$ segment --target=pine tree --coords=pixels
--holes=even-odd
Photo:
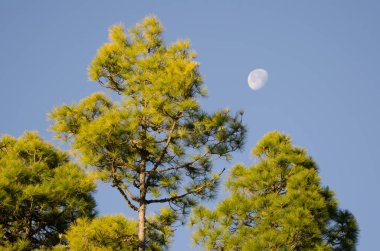
[[[242,164],[234,166],[227,181],[227,185],[230,195],[213,210],[202,207],[194,209],[191,222],[197,226],[193,236],[195,242],[203,246],[208,250],[355,250],[358,231],[355,219],[350,212],[338,209],[336,200],[332,191],[321,186],[316,164],[304,149],[292,146],[289,136],[276,132],[271,132],[264,136],[253,150],[253,155],[259,160],[251,167],[247,167]]]
[[[69,160],[68,155],[42,140],[36,133],[28,132],[17,139],[10,136],[3,136],[0,140],[0,246],[2,250],[29,250],[37,248],[45,249],[56,245],[59,241],[59,236],[79,217],[92,217],[94,213],[95,202],[92,196],[95,186],[93,180],[88,177],[78,165]]]
[[[245,129],[241,122],[241,114],[231,115],[227,109],[210,114],[201,109],[198,99],[206,94],[203,86],[198,64],[195,60],[196,54],[191,50],[189,41],[179,40],[169,46],[165,44],[162,37],[163,28],[156,17],[149,17],[125,33],[122,25],[112,26],[109,34],[110,42],[103,45],[89,67],[89,78],[120,95],[120,100],[116,102],[101,93],[96,93],[77,103],[56,108],[49,116],[55,122],[52,128],[57,134],[58,138],[69,141],[73,150],[79,154],[81,160],[97,170],[103,181],[108,182],[120,193],[129,207],[138,212],[140,250],[145,250],[146,208],[153,203],[166,203],[179,214],[185,214],[200,199],[212,197],[221,172],[213,172],[212,163],[215,158],[230,158],[230,153],[241,148],[244,140]]]

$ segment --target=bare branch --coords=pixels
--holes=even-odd
[[[133,204],[132,203],[129,199],[128,197],[124,192],[122,188],[121,188],[117,185],[114,186],[113,184],[113,186],[117,188],[120,193],[126,201],[129,207],[134,210],[137,211],[138,211],[138,208]]]
[[[137,202],[139,201],[129,190],[125,184],[119,179],[116,174],[116,170],[114,166],[114,162],[113,160],[111,164],[112,170],[112,174],[113,182],[112,186],[117,188],[126,201],[127,203],[133,210],[138,211],[138,208],[134,205],[132,203],[127,196],[124,191],[125,190],[127,193],[132,199],[133,200]],[[121,184],[123,186],[124,190],[120,187]]]
[[[123,188],[131,199],[137,202],[139,202],[139,199],[131,193],[127,186],[121,181],[120,182],[118,185],[119,185],[121,184]]]

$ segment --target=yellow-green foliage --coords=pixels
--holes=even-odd
[[[129,219],[121,215],[116,215],[114,216],[102,216],[92,219],[79,219],[69,230],[66,236],[70,249],[76,251],[93,251],[98,250],[100,251],[135,250],[138,245],[137,232],[137,222]]]
[[[43,246],[47,248],[59,242],[59,233],[63,233],[76,218],[83,216],[91,217],[94,213],[95,202],[91,194],[95,188],[94,181],[86,176],[82,169],[77,165],[69,160],[68,155],[45,142],[35,132],[27,132],[18,139],[8,136],[3,136],[0,140],[0,246],[13,248],[12,250],[30,250],[31,247],[36,248]]]
[[[76,220],[78,221],[71,226],[65,237],[66,240],[70,249],[76,251],[91,251],[100,250],[98,251],[136,250],[138,246],[137,230],[138,224],[134,219],[129,219],[122,215],[109,215],[107,216],[102,216],[92,219],[85,218]],[[173,213],[173,211],[165,208],[161,208],[159,215],[152,215],[148,217],[147,234],[147,249],[153,251],[159,251],[166,247],[171,241],[173,231],[170,226],[176,219],[176,217]]]
[[[271,132],[264,136],[253,150],[254,155],[258,161],[253,166],[249,167],[239,164],[233,167],[227,181],[227,187],[231,193],[229,197],[218,204],[215,210],[199,207],[193,211],[192,224],[196,224],[197,228],[193,236],[196,243],[202,245],[208,250],[321,250],[354,250],[357,233],[356,221],[350,213],[346,211],[348,219],[339,226],[337,203],[332,192],[322,187],[315,162],[309,157],[304,149],[292,146],[290,138],[286,135],[276,132]],[[332,225],[336,228],[335,236],[331,236]]]
[[[55,122],[51,128],[59,139],[67,140],[78,155],[81,161],[93,167],[98,172],[97,177],[112,184],[122,195],[132,209],[136,210],[141,204],[162,203],[170,203],[178,212],[185,213],[200,198],[209,198],[213,196],[219,174],[212,169],[213,160],[221,157],[229,159],[231,152],[241,148],[244,141],[245,129],[241,121],[241,114],[232,115],[227,109],[210,114],[202,110],[198,99],[206,95],[199,69],[199,63],[195,61],[196,53],[191,50],[189,40],[179,40],[170,45],[166,45],[162,36],[163,28],[156,17],[148,17],[127,32],[121,24],[111,27],[109,35],[109,42],[101,46],[89,67],[89,78],[120,95],[118,102],[114,102],[103,93],[95,93],[79,102],[55,108],[49,117]]]

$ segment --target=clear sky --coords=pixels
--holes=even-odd
[[[146,15],[155,14],[161,19],[165,28],[165,39],[169,43],[178,38],[189,38],[197,54],[210,96],[201,102],[207,110],[228,107],[232,110],[244,109],[244,122],[249,128],[248,139],[244,152],[235,154],[232,163],[218,163],[228,168],[237,162],[251,163],[250,150],[267,131],[276,130],[290,134],[297,145],[306,147],[319,165],[323,183],[330,186],[336,193],[342,207],[351,210],[358,220],[361,232],[359,250],[377,250],[380,220],[380,171],[378,162],[380,135],[380,68],[380,1],[323,0],[319,1],[263,1],[204,1],[120,1],[69,0],[61,1],[30,1],[2,0],[0,7],[0,134],[20,135],[26,130],[37,130],[46,139],[61,147],[66,146],[52,139],[52,134],[46,131],[49,125],[45,115],[55,106],[76,101],[102,88],[87,80],[87,67],[97,50],[107,39],[107,30],[112,24],[123,23],[128,27],[142,20]],[[128,213],[120,196],[101,185],[96,196],[100,214],[123,212]],[[269,81],[263,89],[254,93],[247,86],[247,76],[251,70],[260,67],[269,71]],[[172,250],[192,250],[189,229],[179,227]],[[221,198],[225,192],[221,189]]]

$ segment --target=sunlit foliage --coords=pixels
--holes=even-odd
[[[72,250],[92,251],[95,250],[109,251],[126,250],[135,250],[139,248],[138,234],[137,236],[138,225],[137,221],[125,217],[121,215],[112,215],[107,216],[101,216],[91,220],[86,218],[80,219],[74,224],[71,227],[65,237],[68,247]],[[175,218],[171,211],[163,209],[159,217],[154,215],[148,217],[147,238],[147,249],[149,250],[156,251],[165,250],[170,242],[174,231],[169,227]]]
[[[201,206],[193,210],[192,223],[197,226],[193,236],[196,243],[204,246],[206,250],[326,250],[355,250],[358,231],[355,219],[350,212],[338,209],[337,202],[332,191],[321,186],[316,164],[304,149],[292,146],[289,136],[276,132],[270,132],[261,139],[253,150],[253,155],[257,158],[257,162],[250,167],[240,164],[234,166],[227,180],[227,188],[230,192],[229,196],[218,204],[214,211]]]
[[[60,242],[59,236],[64,233],[71,223],[79,217],[92,217],[94,213],[95,202],[92,196],[95,186],[93,180],[88,177],[78,165],[69,160],[68,155],[45,142],[35,132],[27,132],[17,139],[10,136],[3,136],[0,140],[0,248],[7,250],[30,250],[34,248],[51,247]]]
[[[199,63],[195,61],[196,54],[191,48],[188,40],[179,40],[170,45],[166,45],[162,36],[163,28],[156,17],[148,17],[125,33],[123,25],[112,26],[109,35],[110,41],[99,49],[89,68],[89,78],[120,95],[120,102],[114,102],[103,93],[96,93],[76,103],[55,108],[49,117],[55,122],[51,129],[57,133],[57,137],[70,142],[72,149],[78,153],[80,160],[96,169],[100,178],[117,189],[130,208],[139,212],[139,234],[141,249],[144,249],[145,212],[148,205],[154,203],[167,203],[179,214],[184,214],[201,199],[213,197],[220,172],[213,171],[212,161],[221,157],[229,159],[231,152],[241,148],[244,140],[245,129],[241,122],[241,114],[231,115],[227,109],[210,114],[201,109],[198,98],[205,96],[205,91],[199,71]]]

